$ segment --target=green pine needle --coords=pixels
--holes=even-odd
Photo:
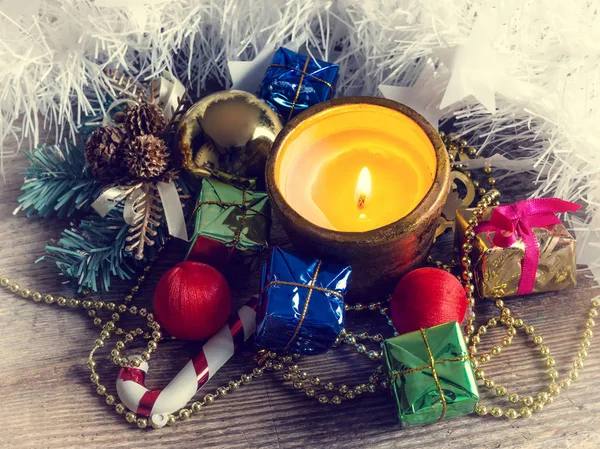
[[[42,217],[56,216],[61,217],[70,217],[81,211],[88,211],[92,203],[99,195],[103,187],[101,183],[90,177],[86,169],[83,149],[70,145],[63,150],[56,146],[48,146],[44,144],[32,152],[26,153],[31,163],[25,172],[25,179],[22,189],[24,193],[18,200],[20,209],[24,210],[27,216],[38,215]]]
[[[77,285],[80,291],[85,287],[95,291],[101,290],[108,291],[113,276],[123,279],[130,279],[134,272],[135,262],[125,251],[126,241],[129,225],[124,221],[122,208],[116,207],[104,218],[94,214],[81,221],[78,226],[74,226],[63,231],[61,239],[57,243],[46,246],[47,255],[40,259],[52,260],[63,274],[69,278],[73,284]]]
[[[132,254],[125,251],[129,226],[124,220],[123,213],[123,205],[114,208],[103,218],[93,212],[78,224],[64,230],[59,241],[46,247],[46,255],[39,260],[45,259],[53,261],[59,269],[69,280],[72,286],[80,291],[84,288],[88,288],[93,291],[108,291],[114,277],[124,280],[131,278],[136,269],[158,254],[158,248],[164,246],[168,237],[168,231],[164,217],[159,226],[155,228],[157,235],[154,239],[156,244],[152,246],[147,246],[144,251],[145,259],[141,261],[136,261]],[[186,196],[189,192],[188,188],[182,179],[176,179],[176,184]],[[191,211],[191,200],[185,202],[188,215]]]

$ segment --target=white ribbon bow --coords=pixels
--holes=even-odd
[[[125,222],[131,226],[135,225],[140,215],[134,211],[133,207],[137,198],[143,194],[142,183],[138,183],[130,186],[113,186],[103,191],[101,195],[93,202],[91,206],[103,219],[116,205],[124,200],[124,209],[123,214]],[[168,182],[157,182],[156,187],[161,200],[163,211],[166,221],[169,234],[184,241],[188,241],[187,229],[181,201],[175,183],[171,180]]]

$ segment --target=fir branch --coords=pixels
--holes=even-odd
[[[26,153],[31,163],[25,172],[25,179],[22,188],[24,192],[18,200],[20,205],[17,210],[24,210],[27,216],[38,215],[42,217],[48,217],[54,215],[58,217],[70,217],[80,211],[86,211],[101,192],[102,184],[90,177],[86,169],[83,150],[70,144],[63,151],[57,146],[50,146],[42,145],[32,152]]]
[[[46,255],[40,259],[52,260],[59,269],[80,292],[84,287],[96,291],[100,290],[109,291],[113,276],[121,279],[130,279],[137,266],[156,256],[168,239],[168,231],[164,216],[155,214],[156,210],[152,212],[157,224],[152,229],[152,240],[155,244],[145,246],[143,253],[143,260],[139,261],[135,258],[136,248],[128,248],[130,232],[130,225],[126,223],[123,214],[123,205],[118,205],[103,218],[93,213],[77,225],[63,231],[61,240],[46,247]],[[182,178],[174,177],[173,180],[176,184],[185,210],[191,212],[190,203],[191,199],[188,188]]]
[[[94,291],[102,290],[108,291],[111,284],[111,279],[114,275],[120,279],[130,279],[134,271],[135,263],[129,256],[125,250],[126,239],[129,226],[124,220],[122,207],[116,207],[104,218],[92,213],[88,218],[81,221],[79,225],[64,230],[61,239],[55,244],[46,246],[46,255],[41,258],[53,261],[62,273],[69,278],[71,283],[77,285],[80,292],[85,286]]]

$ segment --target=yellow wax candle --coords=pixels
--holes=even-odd
[[[399,220],[414,210],[431,188],[435,176],[436,160],[434,147],[422,128],[410,118],[398,111],[378,105],[357,103],[335,106],[316,113],[303,121],[288,135],[283,143],[281,156],[277,160],[276,181],[287,203],[299,214],[314,224],[327,229],[345,232],[359,232],[379,228]]]

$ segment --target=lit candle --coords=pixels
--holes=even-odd
[[[301,215],[314,224],[326,229],[347,232],[359,232],[379,228],[394,222],[409,214],[421,201],[432,185],[436,170],[435,151],[424,131],[411,119],[400,112],[376,105],[357,104],[351,107],[330,108],[303,121],[290,135],[284,144],[280,167],[276,179],[287,202]]]
[[[360,214],[359,217],[362,221],[368,219],[368,217],[363,210],[366,206],[370,199],[372,190],[372,182],[370,173],[369,169],[365,165],[361,171],[358,178],[357,183],[354,194],[354,197]]]
[[[351,264],[354,270],[349,296],[389,292],[403,274],[423,264],[432,245],[435,230],[450,188],[450,170],[447,152],[438,133],[424,118],[408,107],[387,99],[366,97],[347,97],[318,104],[292,119],[277,136],[267,162],[266,183],[273,211],[297,248],[310,254]]]

